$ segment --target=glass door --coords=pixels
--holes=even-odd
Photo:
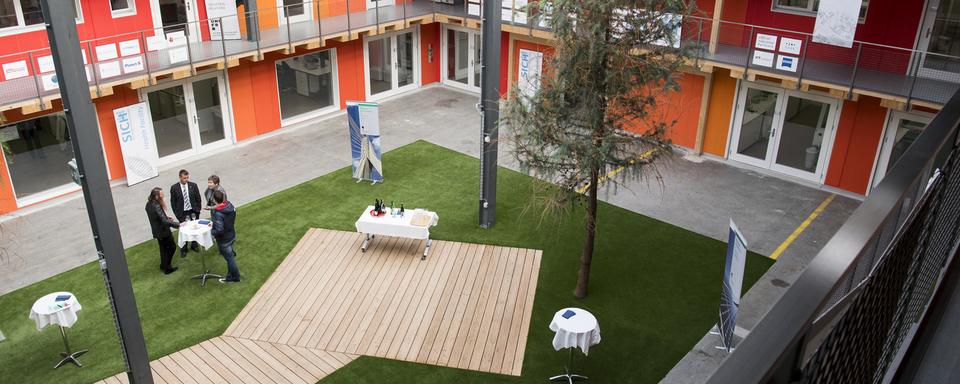
[[[925,53],[918,72],[920,76],[955,82],[960,82],[960,61],[956,57],[960,56],[960,0],[929,0],[917,48]]]
[[[837,101],[828,97],[786,90],[781,88],[756,84],[744,85],[741,93],[731,141],[729,159],[813,181],[820,182],[825,171],[836,122]]]
[[[186,81],[147,88],[142,94],[142,99],[148,102],[160,159],[164,162],[179,160],[190,156],[202,150],[229,143],[228,136],[229,119],[222,101],[225,97],[222,79],[218,76],[211,76],[190,82]]]
[[[368,9],[372,9],[377,7],[381,7],[395,5],[395,0],[366,0],[366,8]]]
[[[771,140],[775,132],[775,127],[779,125],[779,107],[782,91],[775,88],[753,85],[745,86],[738,103],[741,107],[738,111],[732,137],[730,158],[745,163],[760,167],[767,168],[769,164],[770,152],[772,151]]]
[[[872,185],[875,186],[879,184],[897,161],[912,144],[929,123],[932,118],[926,116],[904,113],[905,112],[893,111],[886,127],[877,160]]]
[[[415,88],[419,82],[419,53],[416,31],[394,33],[367,40],[364,46],[365,73],[367,80],[366,94],[368,99],[375,99],[385,97]]]
[[[279,19],[280,26],[285,26],[288,22],[291,24],[306,21],[311,19],[312,11],[312,1],[308,0],[277,0],[277,4],[278,8],[277,12]]]
[[[771,168],[776,171],[815,181],[819,181],[825,167],[823,167],[829,147],[825,145],[825,138],[832,134],[835,118],[836,104],[834,100],[829,98],[803,93],[787,92],[779,129],[775,130],[775,146],[773,150],[775,154]]]
[[[188,36],[190,41],[194,42],[199,41],[201,37],[195,0],[154,0],[151,4],[153,9],[154,27],[158,29],[162,28],[164,35],[178,32],[182,32]]]
[[[442,66],[444,70],[444,84],[479,92],[480,82],[480,35],[470,30],[447,27],[444,32],[442,45],[445,51],[442,57]]]

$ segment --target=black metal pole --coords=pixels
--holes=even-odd
[[[501,2],[495,1],[485,1],[483,5],[482,19],[481,90],[480,108],[482,115],[482,135],[481,140],[482,150],[480,158],[481,165],[480,178],[479,225],[483,228],[491,228],[495,223],[497,163],[499,130],[498,129],[500,92],[499,91],[500,69],[501,27]]]
[[[91,98],[80,50],[74,12],[69,2],[58,0],[42,0],[42,9],[58,80],[61,97],[78,170],[85,203],[106,287],[127,369],[128,378],[131,383],[153,383],[149,360],[125,256],[102,149],[96,116]]]

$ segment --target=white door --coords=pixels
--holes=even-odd
[[[372,39],[366,39],[364,45],[364,56],[366,84],[366,95],[368,100],[374,100],[404,92],[418,87],[420,80],[419,49],[418,34],[416,29],[412,29],[379,36]]]
[[[444,84],[478,92],[480,91],[480,33],[469,29],[452,27],[445,27],[442,36],[443,53],[441,59],[442,76]]]
[[[197,0],[151,0],[151,11],[154,27],[158,32],[162,30],[164,34],[181,31],[188,35],[190,42],[197,42],[201,40],[201,36],[197,5]]]
[[[879,184],[897,161],[928,125],[932,118],[928,116],[897,111],[892,111],[886,126],[878,155],[871,185],[875,186]]]
[[[828,97],[754,84],[745,85],[740,97],[731,143],[730,159],[816,182],[822,183],[835,130],[838,105],[836,100]]]
[[[279,25],[284,27],[287,23],[291,24],[310,20],[312,17],[312,9],[313,1],[309,0],[277,0],[277,10]]]
[[[395,5],[395,0],[366,0],[366,8],[368,9],[372,9],[378,7],[390,6]]]
[[[922,52],[918,74],[923,77],[954,82],[960,82],[960,61],[956,57],[960,56],[960,0],[928,0],[927,6],[917,45],[917,49]]]
[[[183,159],[205,150],[221,147],[230,143],[231,135],[231,120],[225,107],[227,98],[222,76],[208,75],[186,81],[173,82],[147,88],[140,92],[141,101],[147,101],[153,123],[161,164]]]

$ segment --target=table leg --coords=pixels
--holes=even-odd
[[[572,373],[573,369],[574,355],[574,348],[570,347],[569,350],[569,362],[565,369],[565,373],[560,375],[553,376],[548,379],[550,381],[563,381],[567,382],[571,384],[575,381],[585,380],[589,379],[585,376],[581,375]]]
[[[89,351],[87,350],[82,350],[75,352],[71,352],[68,340],[63,326],[60,326],[60,330],[64,344],[65,348],[65,352],[60,353],[62,360],[53,367],[56,369],[62,366],[68,362],[74,363],[77,367],[82,367],[82,364],[76,359],[80,356]]]
[[[428,238],[426,244],[421,260],[425,260],[429,252],[431,244],[432,244],[432,240]]]
[[[201,255],[202,269],[202,273],[191,277],[191,279],[197,279],[201,280],[201,287],[205,287],[205,283],[208,278],[222,278],[223,276],[215,274],[209,273],[210,272],[205,263],[205,253],[200,251]]]
[[[361,246],[361,252],[365,252],[367,249],[370,242],[373,237],[373,236],[366,232],[365,237],[365,238]]]

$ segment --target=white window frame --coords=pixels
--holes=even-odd
[[[772,0],[771,11],[774,12],[792,14],[804,16],[817,17],[817,11],[813,10],[814,0],[807,0],[807,4],[806,7],[783,6],[778,5],[779,0]],[[869,0],[862,0],[867,10],[864,14],[864,16],[858,19],[858,24],[864,24],[869,11]]]
[[[108,5],[111,10],[111,14],[112,18],[118,18],[130,16],[137,14],[136,9],[136,0],[127,0],[128,7],[124,9],[118,10],[114,10],[112,7],[112,3],[108,1]]]
[[[24,25],[25,21],[23,15],[21,5],[19,0],[13,0],[18,23],[18,25],[4,28],[0,28],[0,37],[43,30],[45,28],[43,23],[31,25]],[[81,25],[84,21],[80,0],[74,0],[75,2],[77,13],[76,23]]]

